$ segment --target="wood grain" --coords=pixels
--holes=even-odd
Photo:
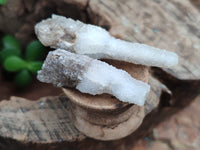
[[[36,101],[32,101],[18,97],[11,97],[10,101],[3,100],[0,104],[0,136],[7,138],[12,138],[21,141],[26,142],[43,143],[63,141],[71,141],[80,140],[86,137],[78,131],[73,125],[70,120],[68,114],[69,109],[67,104],[69,100],[65,97],[50,97],[42,98]]]
[[[79,19],[85,22],[99,25],[107,29],[113,36],[129,41],[143,43],[176,52],[179,56],[179,65],[170,69],[151,68],[151,76],[149,83],[151,86],[151,92],[145,105],[146,116],[142,124],[138,130],[131,135],[123,139],[110,142],[102,142],[86,138],[76,131],[78,138],[75,136],[68,137],[67,129],[76,130],[70,125],[66,127],[60,124],[60,119],[67,124],[71,123],[63,118],[68,115],[61,111],[61,105],[65,106],[58,99],[54,101],[55,98],[50,98],[51,105],[47,105],[45,111],[48,112],[45,116],[43,111],[38,110],[34,112],[35,108],[39,108],[41,100],[37,102],[32,102],[18,98],[19,102],[7,101],[3,101],[0,105],[0,111],[4,119],[1,124],[0,133],[5,145],[8,146],[6,137],[18,141],[17,146],[29,149],[62,149],[70,148],[77,149],[113,149],[126,150],[131,149],[135,142],[140,138],[144,137],[151,132],[153,127],[157,124],[188,105],[193,101],[200,91],[200,28],[199,24],[200,20],[200,15],[199,2],[192,0],[167,0],[169,1],[153,0],[149,1],[143,0],[87,0],[66,0],[62,1],[50,0],[48,2],[44,0],[37,1],[9,0],[5,7],[0,6],[0,31],[14,34],[25,44],[29,41],[34,38],[33,29],[34,24],[44,18],[48,17],[53,13],[55,13],[76,19]],[[46,127],[40,121],[39,115],[46,122],[50,121],[53,125],[57,120],[56,126],[50,125]],[[18,112],[21,104],[25,108],[30,108],[29,113]],[[32,128],[24,119],[26,118],[34,120]],[[31,137],[24,130],[29,128]],[[34,130],[44,134],[37,136]],[[75,142],[69,142],[81,139],[83,141]],[[60,142],[59,136],[63,138],[63,142]],[[9,118],[10,116],[15,122],[14,124]],[[38,144],[32,145],[29,142],[37,143]],[[61,135],[57,136],[55,131]],[[20,115],[23,116],[20,121]],[[13,114],[17,114],[15,118]],[[40,126],[35,125],[40,123]],[[13,10],[14,3],[16,3]]]

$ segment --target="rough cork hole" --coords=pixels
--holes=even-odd
[[[97,12],[92,12],[89,7],[89,3],[85,4],[76,3],[72,1],[71,3],[62,1],[55,1],[52,0],[48,1],[39,1],[32,3],[27,3],[16,5],[16,10],[20,10],[21,14],[12,14],[13,12],[8,13],[16,16],[13,17],[19,18],[15,20],[11,17],[6,17],[1,20],[0,25],[0,38],[5,34],[11,34],[18,38],[24,49],[29,42],[35,39],[37,39],[34,32],[34,25],[41,20],[49,17],[53,14],[63,15],[64,16],[80,20],[86,23],[98,25],[108,30],[110,29],[110,25],[108,21],[100,16]],[[0,89],[1,93],[0,96],[0,100],[6,99],[10,99],[10,96],[17,96],[25,98],[32,100],[35,100],[41,97],[46,96],[52,96],[59,95],[62,93],[61,89],[53,87],[53,85],[41,83],[35,78],[32,84],[27,88],[23,89],[19,89],[15,86],[13,82],[12,83],[14,73],[7,73],[0,64]],[[10,11],[9,8],[5,7],[5,10]],[[50,47],[46,49],[51,50]],[[21,11],[25,9],[27,11]],[[11,25],[11,21],[14,21]]]

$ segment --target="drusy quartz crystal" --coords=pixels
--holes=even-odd
[[[126,72],[120,69],[118,69],[104,62],[95,59],[89,58],[91,57],[71,53],[61,49],[49,52],[49,53],[43,65],[42,70],[38,72],[38,76],[37,77],[41,82],[52,83],[57,86],[62,87],[70,87],[75,88],[80,91],[84,93],[88,93],[94,95],[98,94],[107,93],[115,96],[120,100],[125,102],[134,103],[141,106],[143,105],[146,97],[150,89],[149,85],[141,81],[139,81],[133,78]]]
[[[146,83],[135,79],[125,71],[114,67],[97,59],[110,59],[123,61],[136,64],[140,64],[148,66],[154,66],[168,68],[178,64],[178,57],[175,53],[153,47],[143,44],[129,42],[118,39],[112,36],[103,28],[85,23],[61,16],[56,15],[52,15],[52,17],[38,23],[35,27],[35,32],[38,38],[45,46],[49,46],[53,48],[58,48],[58,49],[48,54],[41,71],[38,72],[38,79],[43,82],[52,83],[57,86],[75,88],[81,92],[95,95],[105,93],[113,95],[117,98],[122,101],[136,104],[141,106],[144,105],[145,100],[151,87]]]
[[[120,60],[136,64],[140,64],[150,66],[154,66],[167,68],[176,65],[178,62],[178,57],[175,53],[153,47],[143,44],[129,42],[114,38],[104,29],[100,27],[88,24],[85,24],[79,21],[76,21],[70,18],[66,18],[62,16],[52,15],[52,18],[47,19],[42,21],[35,26],[35,30],[36,34],[39,39],[45,46],[49,46],[57,48],[61,48],[74,53],[87,55],[93,58],[100,59],[104,58],[109,59]]]

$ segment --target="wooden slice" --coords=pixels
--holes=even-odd
[[[25,109],[30,106],[29,112],[25,117],[28,119],[34,119],[34,125],[27,123],[27,128],[31,130],[24,134],[23,126],[19,126],[22,121],[16,117],[17,105],[11,105],[12,101],[8,101],[8,105],[2,104],[0,109],[1,115],[5,120],[1,119],[1,139],[0,149],[14,149],[45,150],[43,149],[53,150],[57,149],[62,150],[68,149],[91,150],[113,149],[122,150],[132,150],[135,142],[139,139],[144,139],[158,123],[163,121],[190,104],[199,94],[200,88],[200,59],[199,42],[200,28],[199,24],[200,16],[200,10],[193,0],[171,0],[167,1],[151,0],[153,1],[141,0],[136,1],[130,0],[120,0],[116,1],[110,0],[66,0],[62,1],[48,0],[42,0],[38,1],[32,0],[27,1],[17,0],[9,0],[6,5],[0,6],[0,31],[3,33],[9,33],[16,36],[26,48],[27,43],[34,39],[34,25],[38,22],[51,16],[52,13],[81,20],[84,22],[102,26],[106,29],[114,36],[129,41],[143,43],[160,48],[166,49],[175,52],[179,55],[179,65],[170,69],[165,69],[151,68],[151,76],[149,82],[151,86],[151,91],[145,104],[145,118],[137,131],[125,138],[118,140],[106,142],[89,139],[85,139],[81,142],[70,142],[67,125],[71,123],[66,118],[67,113],[55,106],[58,101],[51,99],[51,104],[47,105],[40,114],[33,103],[29,101],[25,102],[20,100],[19,109]],[[41,140],[41,136],[48,144],[42,144]],[[14,123],[8,119],[9,116],[16,121]],[[10,143],[10,139],[15,139],[17,142]],[[37,125],[38,123],[43,125],[44,129]],[[63,114],[63,120],[59,114],[59,112]],[[40,123],[41,117],[45,120]],[[54,126],[59,120],[60,124]],[[49,113],[49,111],[55,111],[55,113]],[[49,123],[51,124],[47,127],[44,126]],[[73,135],[78,135],[76,131]],[[21,142],[21,136],[24,137]],[[76,139],[71,136],[70,139]],[[20,118],[24,119],[24,115]],[[34,118],[31,116],[39,116]],[[27,144],[29,142],[32,144]]]
[[[144,115],[144,106],[141,107],[127,103],[122,102],[117,99],[113,96],[108,94],[96,95],[95,96],[83,93],[80,92],[74,89],[67,88],[63,88],[63,90],[66,95],[70,100],[71,112],[72,112],[71,119],[74,124],[81,132],[90,137],[101,140],[110,140],[119,139],[126,136],[130,134],[137,129],[142,122]],[[132,76],[137,79],[146,82],[148,82],[149,77],[149,73],[148,68],[140,65],[136,65],[121,61],[105,60],[108,63],[114,66],[119,69],[122,69],[128,72]],[[119,133],[120,130],[120,135]]]

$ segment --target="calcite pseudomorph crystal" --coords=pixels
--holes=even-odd
[[[76,21],[72,19],[61,16],[56,15],[52,15],[52,18],[47,19],[42,21],[35,26],[35,32],[40,41],[46,46],[50,46],[56,48],[61,48],[66,50],[72,52],[79,54],[84,54],[97,59],[111,59],[124,61],[136,64],[140,64],[148,66],[154,66],[167,68],[176,65],[178,62],[178,57],[175,53],[164,50],[162,50],[144,44],[134,43],[129,42],[114,38],[104,29],[100,27],[88,24],[85,24],[79,21]]]
[[[113,95],[121,101],[132,103],[142,106],[151,87],[146,83],[137,80],[132,77],[125,71],[116,68],[108,64],[96,59],[109,59],[123,61],[136,64],[140,64],[148,66],[154,66],[167,68],[176,65],[178,62],[178,57],[175,53],[153,47],[143,44],[129,42],[114,38],[107,31],[100,27],[83,23],[82,22],[56,15],[52,15],[52,18],[49,18],[38,23],[35,27],[35,32],[40,41],[46,46],[60,49],[49,53],[41,71],[38,72],[38,79],[43,82],[52,83],[57,86],[62,87],[68,87],[75,88],[81,92],[94,95],[106,93]]]
[[[52,83],[57,86],[62,87],[72,87],[84,93],[88,93],[94,95],[98,94],[107,93],[113,95],[117,98],[122,101],[136,104],[141,106],[144,105],[145,100],[147,95],[150,90],[150,86],[142,81],[139,81],[130,76],[128,73],[120,69],[118,69],[104,62],[91,58],[87,56],[76,54],[71,53],[61,49],[49,52],[49,53],[45,61],[41,71],[38,72],[38,79],[43,82]]]

